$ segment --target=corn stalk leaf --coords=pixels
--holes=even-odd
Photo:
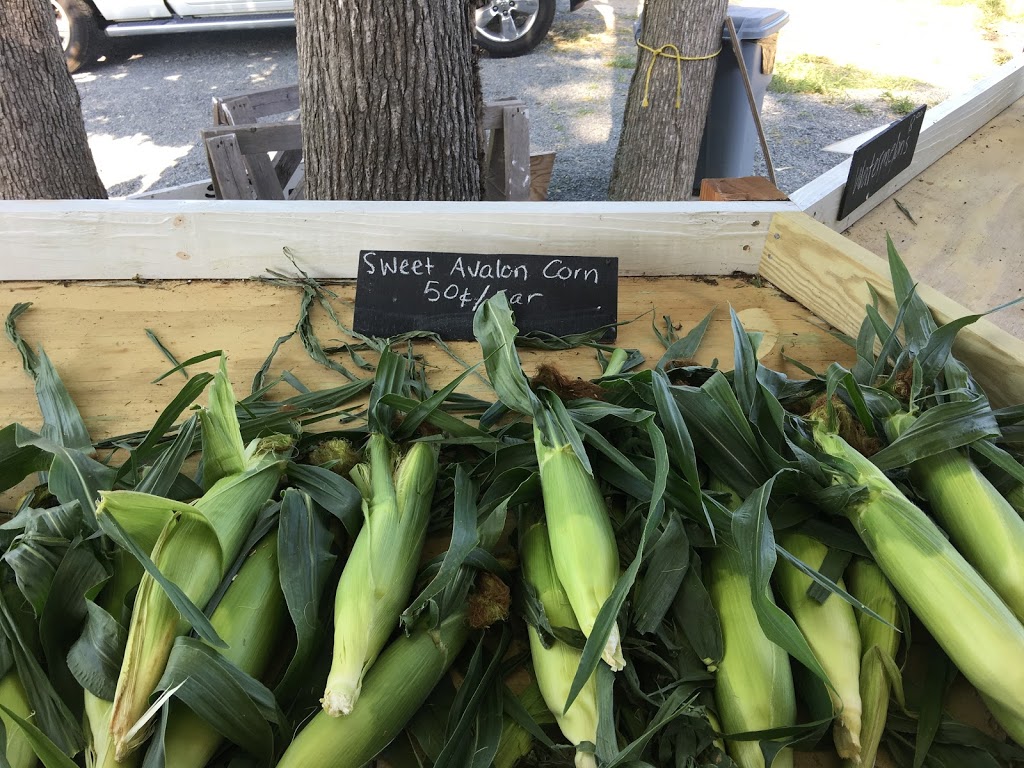
[[[925,411],[894,441],[871,457],[871,461],[882,470],[890,470],[909,465],[915,461],[954,448],[962,447],[998,435],[998,426],[988,403],[984,398],[977,397],[972,400],[941,403]]]
[[[228,739],[261,759],[264,765],[270,764],[274,752],[272,723],[283,726],[285,722],[272,692],[259,682],[230,663],[219,653],[200,641],[186,637],[179,637],[175,642],[162,677],[154,691],[175,690],[174,697],[184,703],[205,722]]]
[[[634,624],[637,632],[643,635],[656,631],[671,608],[688,570],[690,550],[689,541],[678,513],[670,511],[665,528],[652,548],[649,560],[643,576],[637,583],[633,602]]]
[[[939,647],[930,647],[926,653],[926,664],[927,672],[923,679],[918,717],[918,725],[915,741],[913,768],[922,768],[929,753],[941,723],[944,700],[949,686],[958,673],[955,667]]]
[[[58,749],[67,755],[77,753],[84,744],[84,738],[76,719],[54,689],[46,673],[41,666],[27,643],[26,632],[31,632],[35,628],[18,621],[12,599],[18,593],[11,594],[3,588],[0,592],[0,632],[7,641],[17,672],[24,687],[31,707],[35,714],[34,721],[43,733],[56,744]]]
[[[17,727],[21,729],[36,755],[46,768],[77,768],[76,764],[41,730],[0,703],[0,710],[15,723]]]
[[[108,612],[91,601],[86,601],[86,621],[81,633],[68,652],[66,662],[71,673],[82,688],[96,696],[109,701],[113,700],[127,639],[127,630]]]
[[[690,360],[695,357],[715,311],[714,307],[700,322],[683,337],[674,339],[665,345],[666,351],[656,365],[655,369],[664,370],[669,363],[679,360],[684,361]],[[668,340],[659,333],[656,331],[664,344]],[[668,328],[672,328],[670,320]]]
[[[310,496],[298,490],[288,489],[283,494],[279,523],[278,554],[281,586],[290,617],[296,631],[296,649],[284,675],[276,689],[276,693],[283,698],[289,697],[304,682],[309,665],[312,661],[326,626],[321,616],[326,607],[325,600],[333,600],[333,592],[327,589],[327,583],[337,558],[331,551],[332,538],[322,511],[316,508]]]
[[[33,473],[46,471],[52,462],[52,456],[38,447],[30,445],[23,446],[18,444],[16,438],[17,431],[26,429],[17,424],[11,424],[0,430],[0,492],[5,491],[19,484]]]
[[[903,325],[908,349],[915,354],[921,351],[927,344],[930,336],[935,331],[936,326],[930,310],[925,303],[916,292],[916,288],[908,271],[897,251],[891,237],[887,234],[887,250],[890,272],[897,304],[908,304]]]
[[[703,496],[700,491],[700,476],[693,442],[677,403],[672,396],[667,375],[661,370],[656,370],[652,378],[652,386],[658,413],[665,435],[670,458],[674,467],[680,471],[695,495],[699,506],[703,511],[709,529],[714,537],[715,527],[703,502]]]
[[[340,521],[344,526],[348,535],[354,539],[362,526],[363,518],[361,507],[362,500],[358,490],[350,481],[328,469],[312,465],[289,462],[286,469],[286,473],[293,486],[307,494],[323,510]]]
[[[198,425],[198,417],[193,416],[182,425],[173,441],[159,456],[134,489],[139,492],[160,496],[169,496],[179,481],[180,473],[186,459],[191,454]],[[194,485],[194,492],[189,494],[193,499],[201,495],[202,489]]]
[[[508,407],[525,415],[533,415],[540,409],[540,403],[527,383],[515,345],[518,330],[513,322],[511,309],[503,290],[481,305],[474,317],[473,328],[475,337],[481,348],[488,377],[501,402]]]
[[[690,560],[678,593],[672,604],[672,616],[699,660],[700,658],[705,664],[718,663],[724,654],[724,643],[720,623],[709,594],[703,582],[701,572],[701,559],[695,551],[690,553]]]
[[[464,371],[440,390],[436,392],[427,399],[418,403],[412,410],[408,411],[400,427],[395,433],[395,440],[400,442],[412,438],[421,425],[429,418],[430,414],[439,409],[443,404],[455,391],[467,377],[475,372],[478,364]]]
[[[180,371],[184,371],[188,367],[213,359],[223,357],[223,350],[213,350],[192,357],[178,364],[150,383],[156,384]]]
[[[393,352],[386,347],[381,353],[370,394],[368,408],[368,421],[370,431],[392,436],[394,410],[381,400],[386,394],[393,393],[400,395],[407,395],[408,369],[408,359]]]

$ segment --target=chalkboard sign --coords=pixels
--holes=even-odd
[[[922,105],[903,119],[893,122],[890,126],[857,149],[853,154],[849,174],[839,209],[839,219],[843,219],[891,180],[908,167],[913,159],[926,107]]]
[[[545,331],[559,336],[588,331],[617,322],[618,259],[563,256],[495,255],[386,251],[361,251],[359,259],[354,320],[354,330],[365,335],[388,337],[414,330],[434,331],[445,340],[473,340],[473,314],[483,302],[504,289],[520,332]],[[614,338],[614,329],[605,337]]]

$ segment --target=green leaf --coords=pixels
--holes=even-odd
[[[0,709],[21,729],[36,755],[46,768],[77,768],[76,764],[42,731],[33,724],[22,718],[1,703]]]
[[[86,621],[81,634],[69,650],[66,662],[71,673],[83,688],[98,697],[109,701],[113,700],[127,639],[127,630],[105,610],[91,601],[86,601]]]
[[[642,635],[654,632],[661,624],[676,598],[688,569],[690,549],[689,541],[678,513],[671,512],[664,530],[652,550],[643,578],[637,583],[633,608],[635,629]]]
[[[167,497],[178,481],[180,473],[185,461],[191,453],[199,421],[197,416],[193,416],[184,423],[172,443],[162,452],[149,470],[135,488],[138,492]],[[197,498],[203,490],[196,486]]]
[[[27,431],[24,427],[17,424],[11,424],[0,430],[0,492],[5,491],[19,484],[33,473],[47,471],[52,461],[52,456],[38,447],[29,445],[23,446],[18,444],[16,437],[18,430]]]
[[[175,642],[162,677],[155,690],[166,691],[176,688],[174,696],[185,704],[206,723],[227,738],[263,760],[265,765],[271,761],[274,752],[273,733],[270,723],[284,723],[273,692],[229,662],[219,653],[197,640],[180,636]]]
[[[871,461],[881,470],[890,470],[909,465],[915,461],[954,448],[965,446],[986,438],[998,436],[998,426],[987,401],[981,397],[971,400],[942,403],[925,411],[895,440],[886,447],[871,457]]]
[[[715,311],[713,308],[685,337],[677,339],[666,345],[667,350],[654,368],[662,370],[671,362],[677,360],[690,360],[695,357]]]
[[[701,572],[701,559],[695,551],[690,554],[690,561],[678,594],[672,605],[672,615],[695,653],[705,664],[719,662],[724,654],[724,643],[720,623],[709,594],[703,582]]]
[[[481,305],[475,314],[473,326],[474,335],[481,347],[488,376],[501,402],[512,409],[526,415],[533,415],[539,408],[539,402],[530,388],[523,370],[514,344],[519,331],[513,323],[512,312],[503,290]]]
[[[17,322],[21,315],[25,313],[32,306],[31,302],[19,302],[12,307],[5,320],[5,332],[8,338],[17,349],[21,358],[23,368],[34,380],[37,376],[38,358],[31,348],[17,330]]]
[[[349,536],[354,539],[362,525],[363,517],[361,508],[362,500],[358,490],[349,480],[328,469],[311,465],[288,462],[286,473],[294,487],[308,494],[314,502],[343,524]]]
[[[192,357],[180,363],[163,374],[150,383],[156,384],[178,372],[184,370],[188,367],[208,360],[220,358],[224,355],[222,350],[214,350],[209,352],[203,353]]]
[[[307,670],[320,644],[320,636],[330,627],[321,614],[328,605],[333,605],[333,591],[327,588],[330,575],[337,558],[331,551],[333,540],[322,513],[316,509],[309,495],[293,489],[288,489],[283,492],[279,524],[278,553],[281,586],[296,635],[296,650],[276,691],[282,698],[287,697],[306,681]]]
[[[281,346],[289,340],[295,335],[295,330],[282,336],[278,337],[264,361],[254,376],[251,386],[250,394],[254,395],[263,390],[266,385],[266,376],[275,357]]]
[[[931,647],[927,652],[927,672],[923,679],[917,732],[915,739],[915,750],[913,768],[922,768],[938,731],[942,716],[943,704],[948,687],[957,674],[957,670],[945,654],[937,647]]]
[[[368,421],[370,430],[391,436],[394,411],[381,400],[384,395],[391,393],[402,395],[406,394],[407,380],[407,359],[394,353],[386,347],[381,354],[370,395],[368,407]]]
[[[668,378],[663,370],[656,370],[652,378],[652,386],[658,411],[664,430],[670,458],[674,467],[680,471],[699,501],[700,505],[703,509],[703,498],[700,492],[700,477],[694,445],[677,403],[672,397]],[[710,530],[714,536],[714,528],[709,513],[704,508],[704,513]]]
[[[419,403],[416,407],[409,411],[395,435],[395,441],[401,441],[408,440],[414,436],[418,428],[429,418],[430,414],[439,409],[449,397],[468,376],[474,373],[479,364],[466,370],[447,385],[426,400]]]

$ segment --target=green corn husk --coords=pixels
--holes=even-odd
[[[497,751],[493,761],[493,768],[512,768],[529,753],[533,745],[533,735],[512,718],[505,714]],[[554,718],[548,708],[535,679],[517,698],[522,706],[538,725],[546,725],[554,722]]]
[[[577,768],[597,768],[594,754],[586,749],[579,749],[582,742],[596,745],[598,722],[596,675],[592,675],[567,712],[563,710],[582,657],[581,651],[556,639],[550,648],[545,648],[537,629],[530,624],[528,628],[532,661],[538,686],[563,735],[577,748],[575,762]],[[526,513],[523,520],[520,549],[524,578],[534,588],[552,626],[580,630],[566,594],[556,575],[548,533],[548,528],[538,517]]]
[[[457,612],[444,619],[437,629],[415,628],[410,635],[399,635],[380,655],[364,678],[359,707],[346,717],[336,718],[321,711],[300,731],[281,757],[276,768],[309,768],[313,766],[329,766],[333,768],[362,768],[386,747],[401,731],[426,700],[464,646],[469,634],[465,613]]]
[[[861,642],[853,606],[841,599],[831,595],[823,604],[808,596],[807,591],[812,583],[812,579],[787,561],[781,561],[776,569],[775,574],[779,587],[779,593],[832,684],[829,691],[834,713],[833,736],[837,754],[857,766],[861,756],[861,708],[860,681]],[[811,568],[819,569],[828,551],[828,547],[810,536],[790,532],[779,536],[779,544]],[[836,583],[845,591],[845,585],[841,579]]]
[[[724,734],[758,731],[795,725],[797,712],[794,683],[788,654],[779,646],[771,642],[761,630],[751,599],[750,581],[738,553],[723,544],[712,552],[707,577],[708,590],[721,625],[724,647],[723,657],[718,665],[714,695]],[[765,768],[765,761],[758,741],[727,740],[728,754],[740,768]],[[788,748],[779,751],[772,768],[792,768],[794,761],[793,751]]]
[[[870,768],[874,765],[888,715],[891,687],[889,670],[896,670],[895,655],[900,642],[899,626],[900,616],[896,595],[885,576],[875,563],[863,558],[854,558],[847,568],[846,577],[850,594],[892,625],[888,626],[859,610],[856,615],[863,653],[861,661],[860,688],[862,707],[860,765]],[[851,761],[843,764],[848,768],[856,765]]]
[[[1024,718],[1024,627],[990,586],[958,552],[926,514],[909,501],[877,467],[837,435],[829,431],[822,420],[814,428],[814,440],[824,452],[843,462],[851,484],[866,487],[866,496],[849,504],[845,511],[885,576],[971,684],[1008,718]]]
[[[1024,485],[1017,485],[1006,492],[1005,499],[1018,514],[1020,516],[1024,516]]]
[[[286,618],[286,605],[279,581],[277,554],[277,532],[263,539],[246,560],[210,618],[211,624],[229,647],[220,651],[225,658],[245,673],[258,678],[263,674],[279,645]],[[183,704],[174,701],[171,706],[164,739],[165,749],[165,768],[203,768],[224,741],[220,733]]]
[[[979,470],[965,453],[954,449],[919,460],[911,466],[911,478],[915,486],[929,502],[929,507],[958,550],[1003,599],[1019,620],[1024,621],[1024,520]],[[892,437],[898,436],[916,421],[916,417],[908,413],[902,413],[890,418],[887,429]]]
[[[130,515],[135,504],[146,511],[159,506],[174,513],[153,548],[151,557],[163,575],[180,587],[193,603],[201,607],[209,600],[230,564],[236,557],[259,511],[272,497],[283,471],[283,463],[267,458],[247,472],[220,480],[191,506],[140,494],[116,491],[103,494],[96,515],[111,514],[121,520]],[[122,761],[148,737],[147,733],[130,734],[132,728],[149,706],[149,698],[161,676],[175,638],[191,629],[152,577],[147,574],[142,577],[136,598],[111,718],[111,737],[114,741],[117,760]]]
[[[335,626],[332,664],[322,701],[325,712],[334,717],[351,714],[359,696],[364,677],[398,625],[401,613],[408,603],[424,542],[438,470],[437,449],[425,443],[414,443],[396,466],[396,449],[384,434],[371,434],[367,448],[368,464],[360,464],[352,472],[353,479],[363,496],[364,523],[340,578],[335,597]]]
[[[38,761],[33,748],[19,725],[4,712],[0,711],[0,715],[6,734],[6,757],[10,768],[32,768],[37,765]],[[23,720],[31,720],[31,709],[26,692],[16,671],[13,667],[0,681],[0,703]]]
[[[545,515],[555,570],[583,634],[589,638],[600,610],[612,592],[620,575],[617,544],[605,502],[596,479],[588,473],[569,443],[547,446],[540,429],[535,427],[535,448],[539,467]],[[624,669],[619,628],[614,624],[601,657],[614,671]]]

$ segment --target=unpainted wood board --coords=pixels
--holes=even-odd
[[[964,93],[949,99],[927,111],[911,165],[843,220],[838,219],[838,211],[851,163],[848,159],[791,194],[789,198],[810,216],[835,229],[844,230],[864,216],[889,195],[901,188],[937,160],[1024,95],[1024,57],[1018,56],[998,69],[993,75],[980,81]]]
[[[250,154],[286,150],[302,150],[302,128],[298,122],[257,123],[225,125],[202,129],[200,135],[204,140],[214,136],[233,135],[242,154]]]
[[[0,280],[155,279],[243,279],[263,274],[268,267],[286,271],[292,267],[282,251],[287,246],[309,275],[320,278],[355,278],[360,249],[618,257],[621,275],[728,274],[735,270],[755,273],[772,213],[797,208],[786,202],[586,203],[461,203],[439,202],[117,200],[113,201],[0,201],[0,236],[5,258],[0,261]]]
[[[205,142],[209,166],[217,196],[222,199],[233,200],[247,200],[255,198],[256,194],[246,172],[243,158],[233,134],[210,137]]]
[[[529,175],[530,187],[529,200],[537,202],[546,201],[556,155],[555,152],[534,153],[530,157],[530,170]]]
[[[884,253],[887,232],[901,256],[915,277],[977,313],[1024,296],[1024,101],[1023,97],[889,198],[845,232],[855,242],[875,252]],[[991,315],[991,322],[1024,339],[1024,307],[1016,306]],[[916,225],[897,207],[896,200],[909,211]]]
[[[150,383],[172,366],[145,334],[148,327],[180,361],[216,349],[225,350],[236,394],[243,397],[276,339],[294,329],[298,317],[300,291],[253,281],[116,283],[9,283],[0,285],[4,315],[16,302],[33,302],[17,327],[32,346],[42,345],[58,369],[96,440],[150,427],[185,380],[178,373],[158,384]],[[708,365],[716,357],[724,369],[731,369],[733,357],[729,307],[735,308],[748,330],[765,332],[761,353],[766,364],[805,377],[782,359],[782,352],[821,371],[833,360],[851,364],[851,350],[828,334],[805,308],[749,278],[627,278],[620,282],[619,320],[636,320],[620,328],[618,346],[641,349],[651,365],[664,353],[650,325],[667,315],[685,333],[714,308],[715,315],[696,361]],[[37,429],[41,423],[32,385],[12,344],[0,344],[0,425],[16,421]],[[288,369],[312,389],[344,384],[343,376],[311,362],[297,337],[283,344],[270,372],[272,376]],[[582,348],[556,353],[522,350],[523,367],[531,375],[542,361],[556,362],[567,375],[594,378],[601,373],[592,349]],[[430,378],[435,387],[447,383],[462,369],[433,344],[418,344],[430,366]],[[331,286],[340,297],[334,304],[343,323],[351,323],[354,284]],[[344,336],[319,309],[315,314],[317,334],[326,347]],[[476,343],[451,344],[457,355],[472,363],[481,359]],[[480,380],[470,376],[462,390],[492,398]],[[212,361],[191,370],[212,369]],[[293,394],[285,385],[278,396]]]
[[[865,313],[864,307],[871,302],[868,284],[873,285],[883,302],[882,311],[892,318],[895,314],[892,285],[889,276],[888,264],[863,247],[804,215],[780,214],[774,217],[761,264],[759,274],[844,333],[856,337]],[[987,320],[982,319],[959,332],[954,351],[970,368],[995,406],[1024,403],[1024,341],[1011,335]],[[962,305],[923,283],[918,283],[918,293],[931,309],[939,325],[971,313]]]

